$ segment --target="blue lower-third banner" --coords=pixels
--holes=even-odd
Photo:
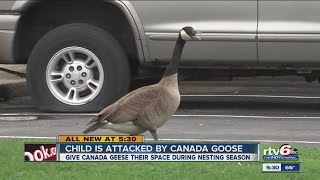
[[[259,161],[259,144],[215,144],[211,143],[187,144],[166,144],[158,143],[160,144],[144,143],[131,143],[129,144],[117,143],[59,143],[59,151],[58,160],[61,161],[198,161],[202,161],[206,162],[211,161],[224,161],[222,162],[231,161],[241,162],[250,161]]]

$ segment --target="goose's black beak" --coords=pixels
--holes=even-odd
[[[201,39],[198,35],[202,33],[203,32],[198,31],[194,31],[192,34],[192,38],[197,40],[201,40]]]

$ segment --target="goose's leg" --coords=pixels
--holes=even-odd
[[[156,130],[149,130],[149,131],[153,137],[155,141],[158,141],[158,136],[156,132]]]

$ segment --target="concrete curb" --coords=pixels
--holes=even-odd
[[[28,87],[27,89],[27,84],[24,80],[24,82],[19,82],[4,84],[0,85],[0,98],[4,99],[5,100],[9,100],[16,97],[29,96]]]

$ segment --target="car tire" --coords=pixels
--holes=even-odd
[[[30,92],[36,104],[42,111],[49,112],[94,112],[99,111],[108,105],[115,101],[128,92],[130,85],[130,68],[128,60],[125,53],[116,39],[108,32],[98,27],[91,25],[78,23],[64,25],[56,28],[44,35],[37,43],[33,49],[29,58],[27,66],[27,80]]]

